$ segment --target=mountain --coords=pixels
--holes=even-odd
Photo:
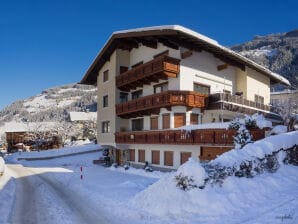
[[[283,76],[289,80],[294,88],[297,89],[298,87],[298,29],[288,32],[284,33],[272,34],[264,36],[255,36],[252,40],[242,44],[236,45],[231,47],[231,49],[252,60]]]
[[[39,94],[31,97],[27,99],[23,100],[16,101],[2,110],[0,112],[0,125],[3,125],[4,122],[15,121],[42,122],[53,121],[64,121],[68,119],[70,111],[88,111],[92,112],[97,110],[97,88],[93,86],[82,85],[78,84],[70,84],[66,85],[50,88],[43,91]]]

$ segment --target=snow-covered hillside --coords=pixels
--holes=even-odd
[[[39,122],[52,121],[59,121],[64,120],[68,117],[68,112],[73,111],[83,111],[87,110],[92,111],[96,111],[97,103],[97,88],[93,86],[89,86],[77,84],[70,84],[57,87],[50,88],[37,95],[24,100],[17,101],[8,106],[0,111],[0,126],[2,122],[17,121]]]

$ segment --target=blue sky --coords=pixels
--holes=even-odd
[[[214,39],[223,45],[228,46],[244,42],[253,38],[254,35],[262,35],[288,31],[298,28],[298,0],[264,1],[259,0],[235,1],[196,0],[190,1],[174,0],[166,1],[158,0],[139,1],[102,0],[104,1],[80,0],[0,0],[0,109],[18,99],[24,99],[36,94],[47,88],[80,81],[88,67],[113,31],[148,26],[177,24],[185,26]]]

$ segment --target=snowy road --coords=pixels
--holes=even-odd
[[[47,175],[40,174],[29,168],[27,168],[21,165],[11,164],[7,167],[14,175],[16,179],[16,197],[13,211],[10,215],[9,223],[24,223],[28,224],[33,223],[77,223],[113,223],[96,208],[96,209],[85,200],[74,192],[69,189],[61,187],[61,185]]]

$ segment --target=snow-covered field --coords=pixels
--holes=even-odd
[[[92,160],[97,159],[101,156],[101,152],[84,154],[47,160],[28,161],[24,160],[18,161],[30,170],[33,174],[48,178],[58,183],[62,188],[81,196],[94,208],[108,215],[116,223],[228,223],[298,223],[298,167],[290,165],[283,165],[274,173],[266,173],[249,178],[228,177],[221,186],[217,185],[207,185],[204,190],[197,188],[187,191],[183,191],[175,186],[174,176],[179,172],[190,172],[195,170],[199,177],[205,175],[198,164],[197,169],[194,161],[175,172],[169,173],[154,172],[150,173],[140,169],[106,168],[102,166],[93,164]],[[8,220],[9,209],[13,204],[13,194],[15,187],[15,179],[10,177],[9,168],[4,177],[0,177],[0,224]],[[284,144],[297,141],[296,139],[286,140],[279,143],[273,140],[266,139],[274,144]],[[76,147],[76,150],[85,150],[91,145]],[[10,161],[15,161],[19,154],[10,156]],[[60,154],[63,150],[57,150]],[[53,212],[55,212],[55,206],[53,206]],[[39,155],[47,152],[40,152]]]

